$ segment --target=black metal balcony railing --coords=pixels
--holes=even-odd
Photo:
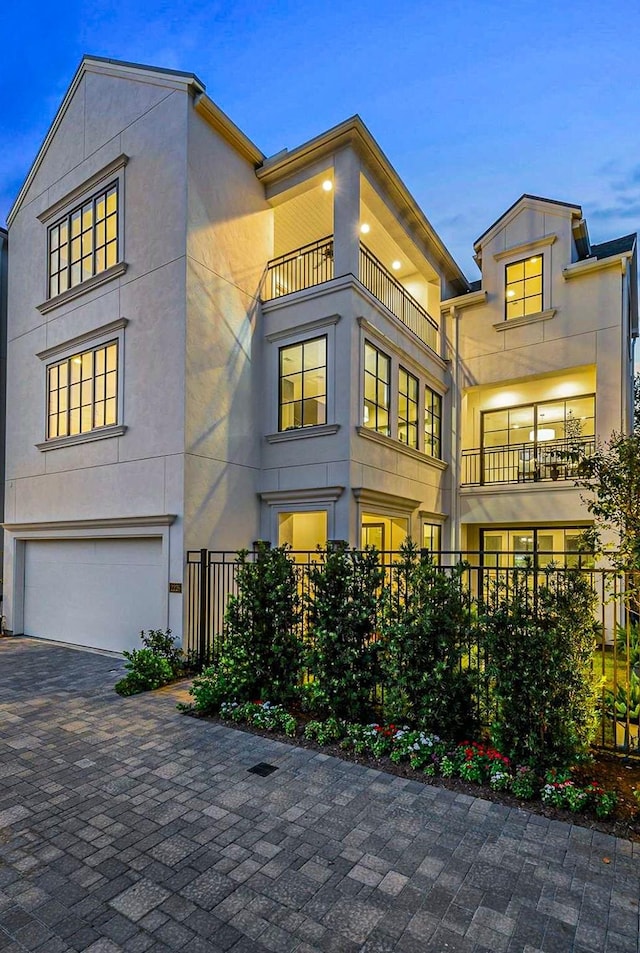
[[[435,321],[422,306],[382,264],[369,250],[364,244],[360,245],[360,280],[369,291],[410,330],[433,350],[438,354],[438,327]]]
[[[462,450],[461,485],[471,486],[475,485],[502,484],[548,481],[569,480],[577,477],[580,460],[592,455],[595,448],[595,437],[583,437],[564,440],[525,443],[480,449]]]
[[[264,300],[270,300],[326,282],[334,278],[333,247],[333,237],[329,236],[304,246],[270,261],[267,266],[267,273],[263,296]]]
[[[433,350],[438,352],[438,325],[422,306],[365,246],[360,244],[359,277],[363,285],[416,336]],[[326,282],[334,278],[333,236],[328,236],[272,260],[268,263],[263,295],[264,300],[270,300]]]

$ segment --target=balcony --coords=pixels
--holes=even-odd
[[[595,437],[580,437],[569,440],[565,439],[541,442],[532,442],[462,451],[461,486],[474,486],[566,481],[574,479],[578,474],[581,460],[592,455],[595,449]]]
[[[359,278],[363,285],[409,330],[438,354],[438,325],[422,306],[382,264],[365,245],[360,243]],[[334,278],[333,247],[333,235],[320,240],[301,247],[269,262],[263,292],[263,300],[270,300],[315,286]]]

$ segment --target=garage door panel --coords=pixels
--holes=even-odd
[[[162,539],[72,540],[47,540],[26,542],[25,558],[24,632],[28,635],[118,651],[140,646],[139,633],[143,629],[164,627],[163,596],[166,588],[163,579]]]

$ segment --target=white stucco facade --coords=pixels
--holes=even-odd
[[[9,262],[4,597],[7,629],[121,650],[140,629],[169,627],[180,635],[185,609],[185,561],[188,550],[235,551],[259,538],[314,549],[316,542],[346,538],[353,546],[367,541],[392,549],[406,536],[435,539],[443,550],[479,547],[481,529],[493,526],[574,525],[586,522],[579,494],[569,480],[465,481],[463,456],[483,451],[483,416],[490,410],[594,394],[597,435],[628,426],[633,337],[637,330],[634,245],[613,242],[594,251],[580,237],[580,208],[524,195],[475,245],[482,273],[481,288],[472,288],[357,116],[292,151],[267,159],[207,97],[202,83],[194,76],[85,57],[9,216]],[[539,311],[522,319],[505,320],[505,269],[511,262],[539,256],[544,264]],[[51,236],[63,221],[72,229],[75,210],[86,208],[94,249],[78,282]],[[94,424],[74,427],[71,404],[62,406],[62,376],[86,358],[94,369],[78,414],[93,414]],[[117,188],[117,256],[108,268],[99,257],[99,196]],[[117,347],[112,419],[96,416],[100,351]],[[100,622],[119,590],[130,609],[117,612],[111,635]],[[324,363],[308,372],[304,356],[308,342],[317,342]],[[51,273],[65,268],[75,283],[52,294]],[[73,401],[73,383],[65,383],[64,400]]]

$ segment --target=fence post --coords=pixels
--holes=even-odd
[[[200,595],[199,618],[199,660],[201,665],[204,665],[207,653],[207,635],[209,619],[208,616],[208,591],[209,587],[208,564],[208,550],[204,548],[200,550]]]

